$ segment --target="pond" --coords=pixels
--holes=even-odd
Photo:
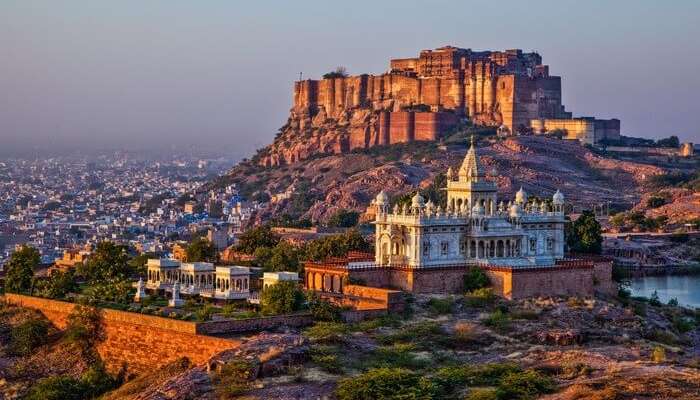
[[[666,276],[649,276],[630,279],[631,285],[632,296],[640,296],[649,297],[656,291],[661,302],[666,303],[671,299],[676,298],[681,306],[700,307],[700,275],[670,275]]]

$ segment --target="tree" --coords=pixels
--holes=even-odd
[[[255,266],[261,267],[266,271],[297,271],[299,268],[299,262],[301,250],[297,247],[285,241],[280,241],[276,246],[271,248],[267,247],[259,247],[254,251],[255,260],[254,262]]]
[[[315,240],[307,244],[305,250],[306,259],[314,261],[320,261],[329,257],[340,257],[344,256],[350,251],[357,251],[366,252],[371,250],[371,246],[357,230],[353,229],[343,234],[329,236]]]
[[[590,210],[585,210],[576,221],[567,225],[565,234],[567,244],[572,252],[587,253],[600,254],[602,249],[602,242],[601,227],[594,215]]]
[[[328,226],[333,227],[341,227],[348,228],[357,225],[359,218],[359,213],[355,211],[349,210],[340,210],[333,214],[328,221]]]
[[[338,66],[335,70],[327,73],[323,75],[323,79],[344,78],[348,76],[348,74],[346,68],[342,66]]]
[[[76,290],[77,286],[74,279],[74,273],[72,269],[67,271],[54,271],[49,278],[38,281],[35,285],[35,293],[40,296],[51,298],[63,298],[69,293]]]
[[[658,147],[669,147],[678,148],[680,144],[679,139],[677,136],[673,135],[671,136],[663,139],[659,139],[656,143]]]
[[[236,247],[238,251],[248,254],[253,254],[258,247],[274,247],[280,242],[280,237],[273,232],[272,231],[270,226],[266,225],[262,225],[248,230],[240,235],[237,246]]]
[[[38,250],[30,246],[25,245],[13,253],[10,259],[5,266],[6,270],[5,287],[6,291],[17,293],[29,290],[31,286],[34,270],[40,263],[40,256]]]
[[[208,239],[201,237],[197,237],[186,247],[187,262],[200,262],[204,261],[209,262],[215,262],[217,257],[216,249],[212,243]]]
[[[263,291],[261,297],[262,312],[266,314],[287,314],[301,309],[304,304],[305,298],[297,283],[293,281],[283,281],[267,287]]]
[[[118,279],[127,279],[133,271],[128,263],[129,257],[126,246],[122,245],[118,245],[109,241],[103,241],[98,244],[96,249],[88,260],[84,265],[77,267],[77,273],[92,282],[103,282]]]

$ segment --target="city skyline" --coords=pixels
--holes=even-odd
[[[207,148],[230,148],[232,158],[250,157],[256,149],[268,144],[285,121],[292,102],[290,89],[301,71],[304,78],[316,78],[342,64],[351,73],[380,73],[388,69],[387,58],[410,57],[422,49],[452,44],[477,50],[517,48],[539,52],[554,74],[562,76],[563,103],[578,115],[621,119],[623,135],[656,138],[678,135],[682,141],[700,142],[699,120],[700,106],[692,97],[699,88],[700,55],[686,50],[688,38],[696,37],[700,28],[690,20],[700,11],[697,3],[683,0],[666,6],[649,2],[588,3],[542,2],[538,8],[518,3],[498,4],[440,2],[439,7],[427,9],[414,2],[386,2],[371,6],[367,1],[344,5],[264,3],[243,6],[217,1],[197,5],[184,2],[120,3],[100,6],[83,1],[63,2],[61,7],[42,1],[4,2],[0,22],[0,51],[6,55],[0,80],[0,135],[4,156],[17,150],[42,149],[150,148],[166,150],[174,145]],[[323,10],[323,18],[314,17],[314,11]]]

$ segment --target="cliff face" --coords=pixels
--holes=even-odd
[[[417,142],[344,154],[334,154],[300,161],[293,165],[285,165],[269,168],[247,163],[239,165],[223,178],[223,184],[237,183],[244,191],[244,196],[249,197],[255,193],[264,192],[272,196],[290,191],[293,197],[284,196],[270,202],[269,206],[257,215],[258,221],[285,214],[323,222],[340,209],[363,211],[380,190],[384,190],[391,196],[400,195],[430,184],[438,174],[446,172],[448,167],[457,168],[465,156],[467,137],[460,137],[453,146],[441,147],[434,142]],[[521,185],[529,194],[548,197],[559,188],[578,211],[608,202],[628,207],[637,203],[644,192],[643,183],[647,177],[665,172],[662,168],[635,162],[621,161],[596,155],[576,142],[553,139],[537,136],[520,136],[500,141],[484,142],[479,145],[481,160],[499,186],[499,198],[511,198]],[[454,135],[447,142],[453,142]]]
[[[425,50],[416,58],[391,60],[389,72],[379,75],[344,76],[340,74],[320,80],[307,80],[295,82],[290,117],[273,144],[260,155],[259,165],[270,166],[294,163],[316,154],[342,154],[354,149],[417,141],[434,141],[452,130],[462,120],[512,131],[528,129],[531,119],[569,117],[561,103],[561,77],[549,76],[548,66],[542,65],[540,56],[535,53],[523,53],[519,50],[477,52],[448,46],[434,50]]]

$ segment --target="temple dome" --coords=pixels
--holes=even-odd
[[[388,202],[389,200],[387,195],[383,189],[376,197],[375,200],[375,204],[380,206],[388,204]]]
[[[422,208],[424,205],[425,204],[424,199],[420,194],[421,193],[417,192],[416,193],[412,198],[412,208]]]
[[[522,187],[521,186],[517,193],[516,191],[515,198],[515,202],[521,204],[523,204],[527,202],[527,195],[525,191],[524,191]]]
[[[558,205],[563,205],[564,203],[564,196],[558,189],[554,194],[552,198],[553,204]]]
[[[521,210],[519,204],[515,203],[511,205],[509,209],[509,213],[510,217],[517,218],[521,216]]]

